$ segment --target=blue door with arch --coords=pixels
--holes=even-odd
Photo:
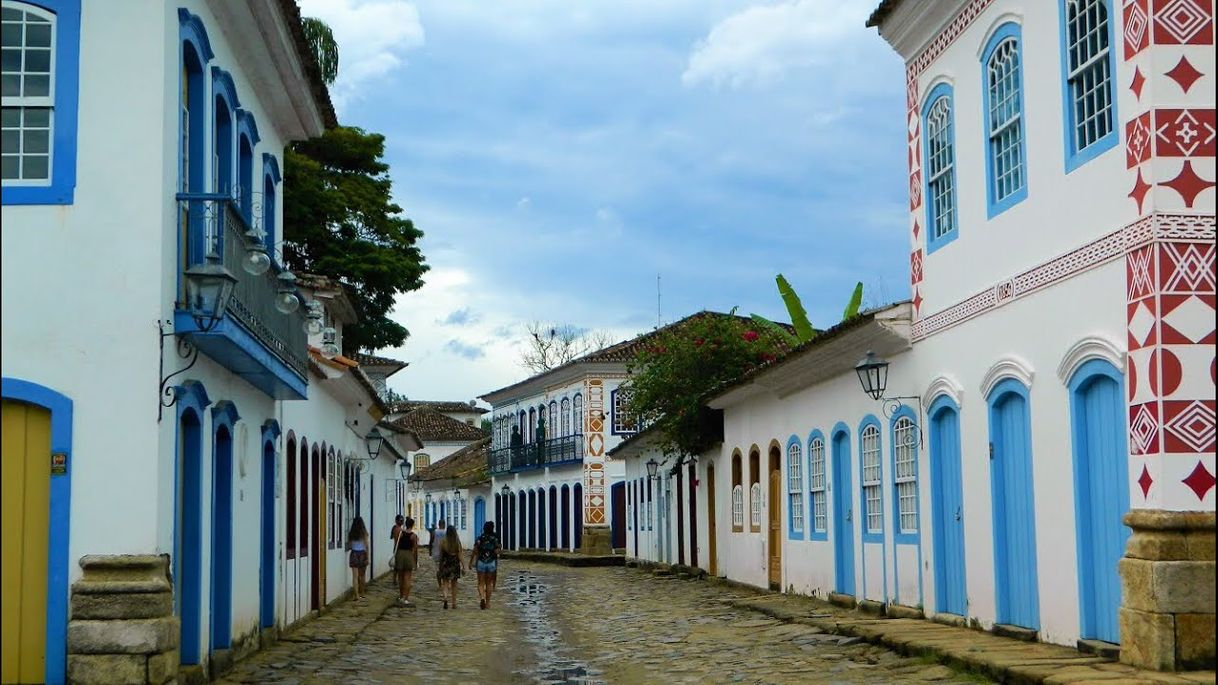
[[[997,611],[997,623],[1014,625],[1039,630],[1039,608],[1029,403],[1027,388],[1015,379],[1006,379],[997,384],[989,396],[991,486],[992,490]]]
[[[232,600],[232,569],[233,551],[232,542],[233,508],[232,490],[233,478],[234,424],[239,418],[232,402],[220,401],[212,410],[213,425],[215,429],[213,436],[213,466],[211,536],[211,557],[210,650],[228,649],[231,644]]]
[[[963,520],[963,511],[959,413],[955,402],[944,396],[933,402],[928,413],[930,420],[930,461],[932,485],[936,612],[967,616],[967,606]]]
[[[273,438],[264,440],[261,473],[261,497],[260,584],[260,626],[266,628],[274,625],[275,617],[275,594],[276,560],[275,533],[275,505],[274,498],[276,458]]]
[[[835,566],[835,591],[842,594],[855,595],[854,551],[850,447],[848,429],[843,427],[834,432],[832,441],[833,539]]]
[[[1118,610],[1121,604],[1121,586],[1117,565],[1123,554],[1129,531],[1122,523],[1122,517],[1129,507],[1124,391],[1121,373],[1109,362],[1097,359],[1083,363],[1070,380],[1074,469],[1077,557],[1080,610],[1080,637],[1119,643]]]
[[[475,537],[481,534],[484,525],[486,521],[486,504],[483,498],[479,497],[474,500],[474,527],[473,532]]]

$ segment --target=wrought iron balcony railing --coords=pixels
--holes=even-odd
[[[182,239],[185,252],[183,270],[191,264],[202,262],[208,255],[219,256],[222,265],[237,278],[227,309],[228,314],[239,323],[263,346],[274,354],[303,378],[308,378],[307,335],[303,329],[304,317],[301,307],[291,314],[284,314],[277,309],[275,303],[280,287],[278,276],[283,268],[276,264],[263,274],[251,274],[241,266],[249,247],[257,240],[234,199],[221,195],[183,195],[178,197],[181,207]]]
[[[488,468],[491,473],[502,473],[558,465],[581,462],[584,456],[584,443],[582,435],[572,435],[514,446],[505,447],[491,450],[488,455]]]

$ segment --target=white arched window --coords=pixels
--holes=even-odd
[[[954,135],[952,129],[952,107],[950,94],[937,97],[930,106],[926,116],[925,131],[927,138],[927,197],[932,245],[954,233],[957,224],[956,209],[956,196],[954,184]]]
[[[799,442],[792,442],[788,447],[787,453],[788,461],[788,486],[790,506],[790,526],[791,532],[802,533],[804,527],[803,502],[802,451]]]
[[[750,488],[750,519],[751,527],[755,529],[759,528],[761,524],[762,496],[762,489],[759,482],[753,482]]]
[[[817,532],[826,532],[827,520],[827,505],[825,467],[825,447],[823,438],[817,436],[809,444],[809,470],[812,516],[812,531]]]
[[[561,436],[567,436],[571,434],[571,404],[569,399],[564,397],[561,401],[561,406],[560,410],[561,418]]]
[[[989,204],[992,212],[1006,200],[1012,200],[1025,186],[1023,150],[1022,93],[1019,44],[1017,38],[1012,35],[1000,40],[993,48],[985,65],[987,88],[987,119],[989,155]],[[1012,26],[1009,30],[1017,30]]]
[[[574,435],[583,435],[583,399],[581,394],[576,394],[573,399],[572,422]]]
[[[911,418],[903,416],[894,423],[894,435],[895,467],[894,478],[896,484],[900,533],[916,533],[918,529],[917,490],[917,430]]]
[[[558,406],[557,401],[551,401],[549,405],[549,417],[547,425],[547,438],[559,437]]]
[[[18,2],[4,2],[3,7],[3,55],[2,80],[3,108],[2,137],[3,141],[2,176],[5,185],[48,185],[52,177],[52,145],[54,128],[56,15],[35,6]]]
[[[743,488],[741,484],[737,484],[733,487],[732,496],[732,524],[734,528],[739,529],[743,527],[744,506],[743,501]]]
[[[865,530],[869,533],[881,533],[883,529],[881,492],[881,478],[882,474],[881,463],[880,430],[876,425],[867,425],[862,432],[861,445],[863,492],[865,512]]]
[[[1068,156],[1081,152],[1113,132],[1112,79],[1110,57],[1108,0],[1066,0],[1065,44],[1067,76],[1070,110],[1067,114],[1071,150],[1067,151]]]

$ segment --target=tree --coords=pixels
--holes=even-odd
[[[291,270],[327,276],[346,285],[360,320],[343,331],[344,353],[400,346],[410,334],[406,329],[387,317],[397,295],[418,289],[428,268],[416,243],[423,235],[391,200],[391,181],[383,160],[384,136],[353,127],[337,127],[327,130],[322,136],[293,144],[285,153],[284,214],[284,257]]]
[[[304,17],[301,21],[305,36],[313,51],[324,82],[328,85],[332,84],[338,75],[339,58],[338,47],[331,30],[322,20],[310,17]]]
[[[608,331],[583,329],[569,324],[550,324],[534,321],[526,325],[527,336],[525,350],[521,353],[520,364],[535,375],[558,367],[586,354],[606,347],[614,342]]]
[[[486,417],[483,417],[480,422],[480,427],[483,432],[488,436],[492,434],[493,427],[492,420]]]
[[[628,367],[630,373],[628,413],[638,426],[644,426],[657,431],[661,450],[669,454],[700,454],[712,445],[714,414],[702,404],[706,395],[761,364],[773,361],[787,346],[787,332],[779,326],[781,334],[755,327],[746,319],[734,315],[734,309],[732,314],[704,313],[658,332],[642,347]]]

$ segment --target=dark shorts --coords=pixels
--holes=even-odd
[[[415,560],[413,551],[400,550],[395,553],[394,562],[394,570],[401,573],[412,573],[415,569]]]
[[[368,555],[367,551],[362,551],[352,550],[349,555],[349,567],[362,569],[368,566]]]

